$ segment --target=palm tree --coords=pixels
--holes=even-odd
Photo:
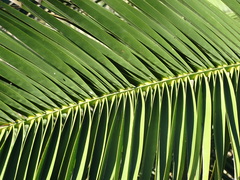
[[[218,8],[206,0],[193,1],[189,0],[106,0],[102,1],[78,0],[46,0],[39,3],[26,0],[21,0],[21,6],[12,7],[0,0],[0,175],[0,179],[131,179],[229,179],[240,179],[240,127],[239,123],[240,97],[240,25],[239,0],[224,0]]]

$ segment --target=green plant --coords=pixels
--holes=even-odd
[[[26,0],[21,0],[22,4],[20,11],[31,12],[31,18],[6,4],[0,0],[0,164],[0,179],[154,179],[236,179],[240,177],[240,134],[239,130],[240,88],[239,78],[240,72],[240,33],[239,13],[240,5],[238,0],[222,0],[230,10],[231,17],[208,1],[174,0],[131,0],[127,1],[107,0],[94,2],[89,0],[49,0],[43,1],[42,5]]]

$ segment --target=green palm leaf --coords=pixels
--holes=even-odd
[[[123,1],[111,0],[97,1],[83,0],[77,1],[45,0],[41,5],[34,1],[23,0],[14,7],[0,0],[0,179],[150,179],[240,179],[240,133],[239,114],[240,106],[239,89],[240,36],[239,11],[240,5],[238,0],[223,0],[222,8],[215,6],[209,1],[171,0],[137,0]],[[30,12],[27,16],[21,12]]]

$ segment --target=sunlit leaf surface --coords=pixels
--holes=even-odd
[[[240,125],[239,121],[240,101],[240,65],[240,16],[239,12],[240,4],[238,0],[209,1],[205,0],[194,1],[188,0],[106,0],[102,1],[78,0],[11,1],[4,0],[0,2],[0,179],[99,179],[103,180],[114,179],[130,180],[135,179],[156,179],[160,180],[177,179],[240,179]]]

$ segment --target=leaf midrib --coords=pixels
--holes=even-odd
[[[177,81],[181,79],[183,80],[186,78],[190,78],[188,79],[193,80],[195,76],[200,75],[204,75],[208,76],[208,74],[217,71],[224,70],[228,72],[233,68],[235,68],[240,67],[240,63],[237,63],[233,64],[220,66],[213,68],[206,69],[195,72],[184,74],[180,74],[180,75],[168,78],[163,78],[162,80],[150,82],[147,82],[136,87],[131,87],[124,89],[120,89],[119,91],[111,93],[90,99],[86,99],[83,101],[79,101],[78,103],[74,104],[65,105],[60,108],[55,108],[51,110],[46,110],[45,113],[40,113],[33,115],[32,115],[25,119],[19,119],[15,120],[15,123],[10,123],[3,126],[0,126],[0,130],[14,126],[21,124],[19,123],[24,123],[32,121],[55,113],[70,110],[68,109],[83,105],[86,103],[93,104],[97,101],[104,99],[108,99],[112,97],[113,96],[117,96],[123,93],[131,92],[132,91],[136,91],[140,89],[145,89],[148,87],[156,85],[165,83],[169,84],[173,81]]]

